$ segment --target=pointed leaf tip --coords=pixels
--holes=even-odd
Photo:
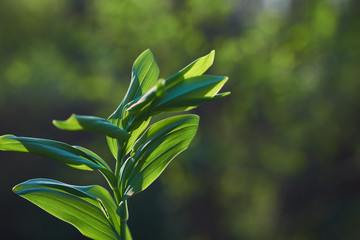
[[[184,80],[185,79],[197,76],[200,76],[210,68],[214,61],[215,55],[215,50],[212,50],[211,52],[204,56],[197,59],[175,74],[167,79],[166,82],[167,82],[167,86],[170,87]]]
[[[215,50],[214,49],[208,54],[214,61],[215,55]]]

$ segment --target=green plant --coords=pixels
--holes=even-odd
[[[12,189],[15,193],[30,201],[56,217],[75,226],[84,235],[93,239],[109,240],[117,239],[128,240],[133,239],[127,226],[128,214],[127,200],[133,195],[146,189],[162,172],[174,157],[186,149],[192,140],[196,133],[200,117],[192,114],[180,115],[164,119],[155,123],[148,127],[151,117],[162,112],[169,112],[186,111],[197,107],[205,102],[226,96],[230,93],[217,94],[228,78],[202,74],[212,65],[214,58],[214,51],[196,60],[174,75],[165,80],[158,80],[159,69],[150,50],[145,50],[136,60],[133,66],[130,86],[124,98],[117,109],[107,120],[100,117],[72,115],[65,121],[53,121],[54,125],[60,129],[74,131],[86,131],[102,134],[106,136],[109,148],[116,161],[115,171],[111,169],[103,159],[93,152],[83,147],[70,145],[52,140],[4,135],[0,137],[0,149],[6,151],[27,152],[47,157],[81,170],[98,170],[105,178],[113,192],[113,196],[104,188],[98,185],[86,186],[76,186],[49,179],[32,179],[17,185]]]

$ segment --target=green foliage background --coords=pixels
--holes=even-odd
[[[189,149],[174,161],[156,184],[130,201],[130,225],[134,239],[184,239],[188,240],[237,239],[255,240],[270,239],[303,240],[328,239],[356,239],[360,234],[358,225],[360,218],[360,139],[359,134],[360,110],[360,61],[359,0],[345,0],[161,0],[133,1],[65,0],[2,0],[0,10],[0,134],[12,133],[21,136],[32,136],[55,139],[96,149],[104,158],[112,159],[101,137],[83,133],[60,132],[51,125],[51,119],[65,119],[73,112],[84,115],[108,116],[120,102],[129,84],[132,63],[143,50],[151,48],[160,68],[160,76],[166,78],[196,58],[216,49],[215,62],[209,74],[228,75],[230,79],[225,88],[233,93],[230,97],[203,106],[196,111],[201,117],[199,133]],[[11,193],[11,186],[30,178],[49,177],[75,184],[104,183],[99,174],[81,173],[37,156],[1,152],[1,201],[1,239],[82,239],[78,231]]]

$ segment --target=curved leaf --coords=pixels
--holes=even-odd
[[[204,75],[202,76],[192,77],[185,80],[175,85],[166,92],[165,95],[159,102],[154,109],[154,114],[165,111],[185,111],[193,109],[206,102],[219,97],[215,97],[218,92],[221,89],[228,79],[228,77],[220,76],[216,76]]]
[[[27,152],[47,157],[66,164],[72,167],[83,170],[89,170],[91,171],[95,169],[110,171],[111,170],[104,160],[99,157],[95,157],[88,152],[84,151],[85,148],[81,148],[68,145],[68,144],[52,140],[35,138],[21,137],[17,137],[13,135],[4,135],[0,137],[0,150],[7,151]]]
[[[103,174],[105,178],[108,182],[110,186],[115,186],[116,181],[115,178],[115,177],[111,169],[103,159],[95,153],[90,150],[80,146],[72,146],[84,152],[90,156],[94,159],[103,164],[106,168],[107,169],[100,169],[99,171]]]
[[[130,103],[127,107],[129,112],[140,111],[139,116],[143,112],[147,112],[147,115],[151,116],[166,111],[186,111],[197,107],[206,102],[224,97],[230,94],[229,92],[222,93],[218,94],[218,93],[228,79],[228,77],[222,76],[203,75],[195,77],[188,78],[177,84],[169,88],[166,86],[163,87],[168,89],[166,90],[161,97],[155,97],[156,95],[157,86],[153,88],[136,100]]]
[[[166,85],[169,87],[178,83],[185,79],[192,77],[199,76],[203,74],[213,63],[215,55],[215,50],[212,50],[210,53],[204,56],[197,59],[175,74],[167,79],[166,80]]]
[[[158,79],[159,69],[151,51],[147,49],[136,59],[133,65],[132,70],[131,82],[128,90],[124,98],[119,106],[115,111],[109,118],[108,121],[113,124],[123,129],[126,129],[129,119],[125,116],[124,112],[124,108],[126,104],[143,94],[155,85]],[[119,141],[115,139],[107,138],[108,144],[111,151],[114,157],[118,160],[119,145],[123,145]],[[143,130],[141,131],[132,131],[131,134],[136,139],[147,126],[149,121],[147,121],[136,127]],[[131,141],[129,139],[130,145],[132,145]]]
[[[119,232],[120,220],[116,212],[117,206],[108,191],[101,187],[96,185],[90,186],[76,186],[49,179],[32,179],[13,187],[13,191],[17,194],[33,203],[49,213],[60,219],[73,225],[84,235],[92,239],[105,240],[113,240],[120,239],[118,232]]]
[[[64,121],[53,120],[53,124],[60,129],[64,130],[75,131],[85,131],[103,134],[110,137],[118,139],[126,140],[131,136],[128,132],[109,122],[105,119],[97,117],[91,116],[84,116],[73,114],[66,120]]]
[[[132,157],[134,160],[134,166],[132,167],[130,176],[121,178],[123,182],[121,185],[126,186],[123,193],[123,200],[147,188],[162,172],[173,158],[186,149],[192,140],[196,133],[199,121],[199,117],[196,115],[181,115],[162,120],[150,126],[135,144],[133,150]],[[123,174],[127,175],[129,170],[124,169]]]
[[[166,80],[158,81],[158,83],[141,96],[128,103],[127,107],[127,111],[131,112],[143,110],[147,107],[157,105],[152,103],[155,101],[168,102],[174,93],[177,97],[180,94],[184,95],[191,91],[196,91],[197,94],[193,94],[191,101],[189,101],[189,97],[185,96],[187,101],[183,104],[190,104],[197,106],[206,101],[209,101],[210,97],[204,96],[203,92],[206,85],[210,85],[213,80],[212,78],[224,79],[226,77],[209,76],[205,76],[202,78],[194,78],[202,75],[212,64],[214,60],[215,52],[214,50],[207,55],[196,60],[177,73]],[[162,111],[161,110],[154,113],[148,115],[154,115]],[[218,92],[226,81],[220,86],[217,90]],[[199,92],[199,87],[203,91]],[[183,99],[179,99],[179,101],[183,101]],[[197,89],[190,89],[195,87]],[[169,111],[169,108],[165,109]],[[190,80],[186,79],[193,78]],[[184,82],[185,78],[187,81]],[[214,93],[211,97],[215,95]]]
[[[127,104],[126,109],[128,112],[141,111],[145,110],[155,99],[155,98],[159,98],[163,97],[166,91],[165,81],[162,79],[160,79],[155,86],[139,97],[135,99]]]
[[[123,193],[126,187],[125,185],[127,180],[128,179],[130,175],[132,170],[133,170],[135,163],[135,162],[134,158],[130,157],[129,158],[125,160],[121,167],[120,171],[119,184],[119,189],[121,193]]]

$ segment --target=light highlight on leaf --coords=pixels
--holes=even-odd
[[[134,165],[131,170],[125,170],[122,173],[128,175],[130,171],[129,177],[125,176],[122,180],[122,185],[127,187],[124,190],[124,200],[135,194],[147,188],[162,172],[174,157],[186,149],[192,140],[196,133],[199,121],[199,117],[196,115],[181,115],[162,120],[152,125],[140,138],[134,145],[132,157],[134,160]]]
[[[96,240],[116,240],[120,239],[118,232],[119,232],[120,220],[116,212],[117,205],[113,200],[110,194],[103,188],[97,185],[84,187],[71,185],[49,179],[32,179],[18,185],[13,188],[14,192],[38,206],[44,210],[58,218],[75,226],[83,235]]]
[[[53,124],[60,129],[64,130],[75,131],[85,131],[103,134],[110,137],[123,140],[127,140],[130,136],[128,132],[109,122],[105,119],[97,117],[89,116],[82,116],[73,114],[66,120],[62,121],[54,120]]]
[[[199,76],[203,74],[213,63],[215,55],[215,50],[212,50],[210,53],[202,57],[197,59],[175,74],[167,79],[166,80],[166,84],[170,87],[175,84],[180,82],[185,79],[191,77]]]
[[[147,49],[136,59],[133,65],[132,70],[131,82],[128,90],[124,98],[117,109],[115,111],[109,118],[108,121],[113,124],[118,126],[123,129],[126,128],[129,120],[124,114],[124,108],[126,104],[143,94],[156,84],[159,74],[159,69],[157,64],[151,51]],[[136,131],[136,129],[132,129],[131,133],[132,137],[128,142],[128,145],[132,145],[136,139],[147,126],[148,120],[137,126],[138,129],[142,129],[142,131]],[[115,139],[107,138],[108,144],[111,151],[114,157],[118,160],[119,141]]]

